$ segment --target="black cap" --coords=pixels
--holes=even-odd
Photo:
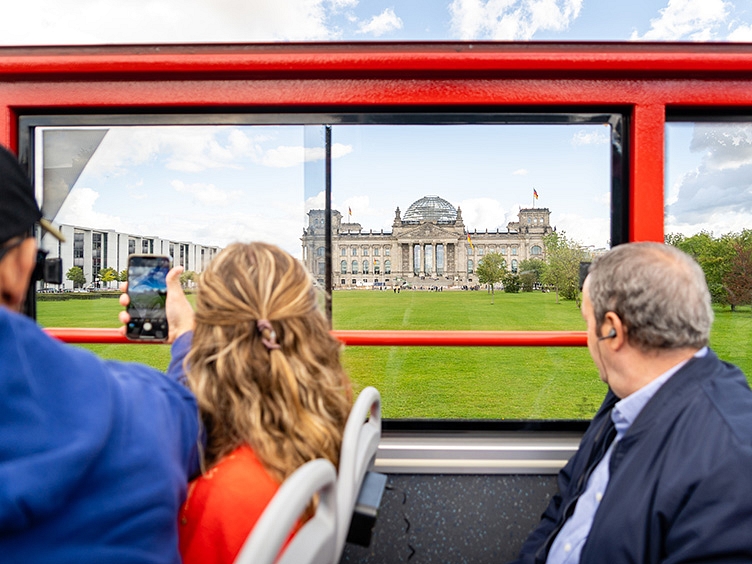
[[[33,190],[30,182],[15,156],[6,149],[0,145],[0,244],[25,233],[36,223],[46,231],[61,241],[65,241],[64,236],[48,220],[44,219],[35,199]]]

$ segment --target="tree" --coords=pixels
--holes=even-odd
[[[107,267],[99,270],[99,276],[100,280],[109,286],[109,282],[118,281],[119,277],[117,271],[111,267]]]
[[[86,279],[83,271],[81,267],[75,266],[67,270],[66,278],[74,283],[74,288],[81,287],[86,283]]]
[[[492,300],[492,305],[494,302],[494,285],[502,280],[506,272],[506,262],[502,255],[495,252],[486,254],[479,262],[476,271],[480,284],[488,284],[491,290]]]
[[[518,272],[519,270],[519,274],[522,292],[532,292],[535,284],[541,282],[546,267],[546,263],[542,260],[533,258],[534,259],[527,259],[520,262]]]
[[[559,294],[566,300],[574,300],[579,308],[579,266],[581,261],[585,259],[585,253],[578,242],[568,239],[564,232],[559,233],[554,232],[544,236],[544,243],[547,260],[547,267],[543,275],[543,282],[554,287],[556,292],[556,302],[559,303]]]
[[[503,278],[504,292],[507,293],[518,293],[521,287],[520,276],[511,272],[507,272]]]
[[[745,305],[752,303],[752,248],[746,247],[741,240],[737,240],[733,246],[735,254],[732,258],[729,270],[723,276],[723,286],[726,292],[726,298],[731,307],[731,312],[735,311],[736,306]]]
[[[180,282],[183,287],[187,287],[188,286],[195,281],[196,277],[196,273],[192,271],[184,271],[180,276]]]
[[[691,256],[696,260],[704,272],[713,303],[728,304],[728,295],[723,282],[724,277],[731,267],[732,259],[735,253],[734,248],[734,242],[743,235],[735,234],[728,234],[717,238],[711,233],[704,231],[689,237],[679,234],[670,234],[665,237],[666,243],[673,245]]]
[[[668,234],[665,238],[666,243],[675,246],[693,257],[703,270],[713,303],[731,305],[733,311],[737,305],[745,303],[743,284],[745,283],[743,274],[744,268],[745,255],[752,247],[752,230],[746,229],[738,233],[729,233],[715,238],[712,233],[704,231],[689,237],[679,234]]]

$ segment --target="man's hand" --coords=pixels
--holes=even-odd
[[[167,342],[172,343],[181,335],[195,328],[195,317],[192,307],[187,299],[180,283],[180,276],[184,270],[182,266],[176,266],[169,271],[166,277],[167,288],[166,305],[166,312],[169,330]],[[130,316],[125,309],[119,313],[119,320],[123,325],[120,330],[121,334],[125,335],[127,324],[130,320]],[[127,283],[123,283],[120,288],[122,293],[119,299],[120,304],[127,308],[129,301],[129,297],[127,293]]]

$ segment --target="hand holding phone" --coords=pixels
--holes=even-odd
[[[126,338],[133,340],[167,340],[169,332],[165,307],[167,292],[166,276],[170,269],[170,258],[166,256],[142,254],[128,256],[128,289],[129,303],[127,309],[130,318],[126,326]]]

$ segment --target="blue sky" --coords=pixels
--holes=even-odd
[[[625,2],[602,0],[405,0],[290,0],[280,1],[198,0],[29,0],[6,6],[0,24],[0,45],[228,42],[481,40],[752,41],[752,0],[648,0]],[[608,246],[609,196],[607,130],[601,126],[365,127],[341,126],[334,128],[333,202],[335,207],[368,229],[389,229],[397,206],[404,212],[413,200],[434,193],[461,207],[469,229],[504,228],[521,206],[532,206],[532,188],[541,194],[535,205],[552,209],[552,223],[585,245]],[[323,204],[320,188],[310,177],[310,168],[321,164],[321,151],[306,145],[302,127],[111,129],[55,221],[223,246],[233,240],[267,239],[298,255],[306,210]],[[752,226],[751,196],[745,173],[752,168],[752,135],[743,124],[731,127],[670,125],[667,132],[667,230],[691,233],[704,229],[720,233]]]

